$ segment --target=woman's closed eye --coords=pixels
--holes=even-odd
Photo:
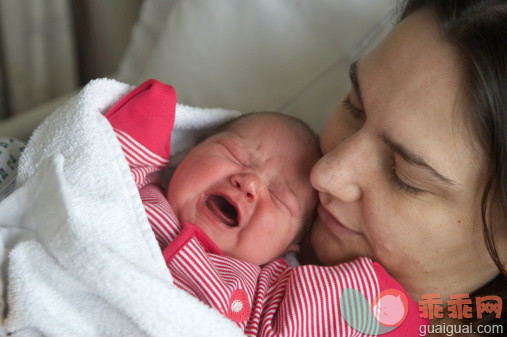
[[[391,166],[389,172],[389,180],[394,186],[400,190],[409,194],[414,195],[425,192],[423,189],[417,188],[407,183],[401,179],[397,172],[394,157],[393,157]],[[366,120],[366,115],[365,111],[360,108],[353,103],[351,97],[350,93],[343,99],[343,104],[350,113],[354,120],[358,121],[362,125]]]
[[[389,174],[389,179],[392,184],[398,189],[411,195],[416,195],[421,193],[426,192],[426,191],[420,188],[415,187],[410,184],[406,182],[402,179],[397,171],[395,156],[393,156],[393,158],[391,162],[392,163],[388,174]],[[399,172],[400,168],[398,168]]]
[[[396,168],[393,166],[390,171],[390,181],[400,190],[409,194],[415,195],[420,193],[424,191],[422,190],[414,187],[408,184],[401,180],[401,178],[397,175]]]
[[[366,116],[365,111],[364,111],[352,103],[350,93],[344,98],[343,103],[344,105],[351,114],[354,119],[359,121],[363,124],[366,120]]]

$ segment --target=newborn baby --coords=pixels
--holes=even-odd
[[[121,144],[137,185],[151,225],[176,285],[217,309],[244,329],[255,295],[260,266],[298,249],[298,242],[313,216],[317,202],[317,196],[310,183],[309,177],[311,169],[320,156],[317,138],[308,126],[297,119],[276,113],[258,113],[246,115],[227,123],[215,134],[195,146],[182,161],[172,177],[166,194],[156,173],[169,162],[171,132],[174,121],[176,97],[173,87],[151,79],[135,89],[105,114],[115,131]],[[287,264],[283,259],[280,263]]]
[[[313,214],[317,202],[315,193],[309,181],[310,170],[319,157],[319,153],[314,135],[302,122],[280,114],[268,113],[256,113],[243,116],[227,124],[221,131],[194,147],[177,168],[169,184],[167,198],[177,217],[181,221],[191,223],[200,228],[220,249],[226,255],[255,264],[262,265],[289,252],[298,250],[298,243]]]

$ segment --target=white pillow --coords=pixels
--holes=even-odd
[[[149,78],[155,78],[173,85],[177,91],[179,103],[195,106],[233,109],[245,112],[266,110],[279,111],[303,118],[317,131],[321,129],[327,118],[349,87],[347,72],[349,64],[377,43],[391,27],[390,14],[393,0],[311,0],[305,1],[285,0],[145,0],[138,23],[134,29],[130,44],[118,70],[118,79],[135,85]]]

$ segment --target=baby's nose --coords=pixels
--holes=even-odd
[[[257,174],[253,173],[244,173],[232,175],[230,180],[232,185],[239,190],[245,195],[247,199],[251,200],[255,200],[258,198],[260,189],[262,183],[260,178]]]

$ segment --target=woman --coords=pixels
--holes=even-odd
[[[445,302],[449,295],[464,293],[502,296],[506,309],[507,245],[507,161],[506,21],[507,3],[503,1],[438,1],[412,0],[405,5],[401,21],[385,41],[369,54],[350,68],[351,91],[329,120],[321,136],[321,146],[324,156],[313,169],[310,179],[320,196],[319,216],[311,232],[311,244],[319,264],[336,265],[363,255],[379,261],[416,301],[424,294],[438,293]],[[473,319],[477,325],[491,320],[491,314],[479,322],[474,312]]]

